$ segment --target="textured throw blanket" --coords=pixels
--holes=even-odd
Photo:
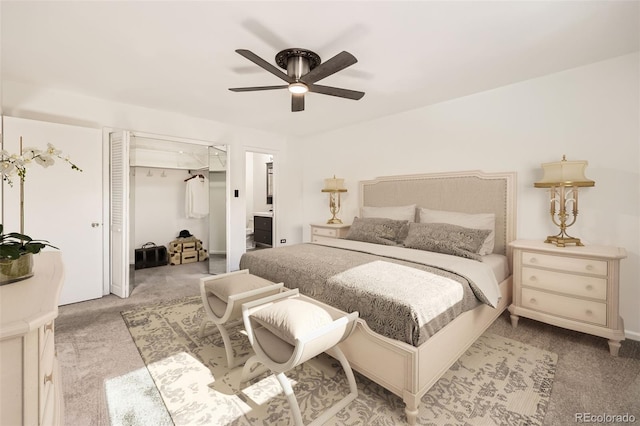
[[[444,259],[444,263],[450,262],[445,269],[430,265],[434,260],[422,262],[417,250],[389,247],[384,248],[386,254],[367,252],[380,250],[381,246],[353,241],[339,240],[332,246],[310,243],[248,252],[241,257],[240,268],[274,282],[283,282],[287,288],[298,288],[301,293],[334,306],[346,312],[357,311],[370,328],[381,335],[413,345],[418,346],[460,314],[477,306],[481,303],[476,297],[470,281],[484,281],[485,265],[468,259],[452,260]],[[438,307],[419,313],[416,304],[403,304],[393,298],[393,294],[399,294],[399,288],[405,288],[405,282],[412,282],[413,288],[402,290],[420,304],[431,302],[431,295],[439,290],[429,290],[429,280],[423,280],[418,284],[417,276],[413,275],[410,280],[400,279],[385,266],[387,283],[378,282],[379,289],[374,292],[367,288],[365,278],[359,289],[346,287],[343,281],[361,273],[356,267],[373,263],[377,261],[401,265],[408,269],[413,269],[446,278],[460,284],[462,297],[441,313]],[[478,265],[469,264],[465,276],[450,271],[452,263],[472,262]],[[370,273],[375,266],[364,267],[365,273]],[[404,260],[400,257],[406,253],[411,260]],[[409,273],[403,268],[403,274]],[[493,276],[490,270],[487,274]]]
[[[462,284],[452,279],[417,269],[384,261],[379,260],[355,267],[331,277],[318,293],[320,299],[333,306],[339,306],[347,312],[358,310],[361,316],[368,318],[367,324],[373,331],[404,342],[412,342],[414,338],[420,336],[420,330],[446,311],[462,301],[463,295]],[[431,333],[436,323],[430,327]]]

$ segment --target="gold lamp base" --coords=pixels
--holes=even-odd
[[[322,192],[328,192],[330,197],[329,198],[329,202],[330,212],[332,213],[332,217],[327,222],[327,224],[341,224],[343,223],[340,219],[336,217],[337,214],[340,210],[340,194],[343,192],[347,192],[346,189],[323,189]]]
[[[585,246],[581,242],[579,238],[575,238],[567,235],[560,234],[555,236],[548,236],[544,243],[550,243],[554,244],[558,247],[564,247],[568,244],[574,244],[577,246]]]

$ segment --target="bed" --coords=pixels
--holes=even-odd
[[[470,281],[471,292],[465,288],[464,294],[445,311],[439,310],[427,320],[394,328],[396,335],[382,329],[383,322],[362,314],[351,337],[340,344],[341,348],[354,369],[403,399],[408,424],[416,424],[420,399],[429,389],[504,310],[511,303],[511,253],[509,242],[515,239],[516,210],[515,204],[516,173],[486,173],[479,171],[381,177],[359,183],[359,217],[354,219],[349,240],[320,239],[316,242],[249,252],[241,258],[240,267],[272,281],[280,282],[338,308],[342,300],[358,299],[357,295],[337,293],[349,284],[353,272],[361,268],[369,268],[369,277],[372,282],[385,275],[403,276],[402,282],[412,282],[414,275],[431,273],[434,266],[445,271],[436,274],[440,280],[452,279],[451,273]],[[414,206],[414,225],[409,224],[412,235],[422,222],[438,222],[460,217],[464,218],[463,222],[449,221],[464,226],[467,219],[490,216],[493,223],[492,246],[481,243],[474,247],[482,256],[451,255],[407,248],[352,239],[356,225],[369,224],[382,216],[395,223],[398,214],[404,215],[408,206]],[[481,281],[490,273],[495,283],[493,290]],[[397,230],[405,238],[409,228],[402,227]],[[454,272],[458,265],[463,266],[463,272]],[[375,310],[382,309],[383,303],[378,303]],[[384,269],[373,269],[376,263]],[[412,316],[404,313],[398,317]],[[446,211],[447,218],[440,217]],[[326,295],[333,294],[333,300]]]

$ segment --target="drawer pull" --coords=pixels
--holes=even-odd
[[[45,385],[49,382],[53,383],[53,371],[51,374],[47,375],[44,376],[44,385]]]
[[[586,290],[591,291],[593,290],[593,286],[591,285],[587,285],[586,288]]]
[[[538,301],[534,298],[531,298],[530,301],[531,304],[536,304],[537,302]]]
[[[529,280],[533,282],[536,282],[538,280],[536,276],[535,275],[531,275]]]
[[[590,316],[594,314],[593,313],[590,309],[588,309],[585,311],[586,315]]]
[[[530,259],[530,263],[534,264],[538,262],[537,259],[538,258],[532,257]]]
[[[587,265],[586,266],[586,270],[588,271],[592,271],[594,269],[593,265],[589,264]]]

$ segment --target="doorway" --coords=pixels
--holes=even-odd
[[[274,153],[270,152],[264,152],[246,151],[245,157],[246,231],[246,251],[271,247],[275,246],[275,192]]]

